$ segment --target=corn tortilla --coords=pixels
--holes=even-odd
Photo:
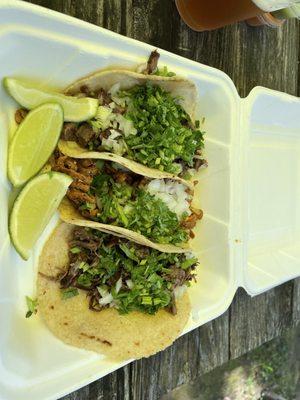
[[[59,286],[59,282],[53,278],[64,271],[68,265],[68,242],[75,226],[61,222],[56,228],[48,240],[44,247],[39,260],[37,286],[39,313],[51,332],[66,344],[99,353],[113,360],[120,360],[136,359],[150,356],[168,347],[181,333],[189,318],[191,306],[187,292],[177,301],[177,315],[173,315],[165,310],[160,310],[156,315],[149,315],[138,312],[132,312],[127,315],[120,315],[115,309],[111,308],[98,312],[89,310],[87,297],[85,292],[79,290],[79,295],[66,300],[62,300]]]

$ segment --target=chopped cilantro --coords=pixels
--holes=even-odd
[[[196,263],[197,263],[197,259],[195,258],[188,258],[190,259],[186,259],[181,265],[181,268],[184,269],[186,269],[190,267]]]
[[[81,252],[81,249],[78,247],[76,246],[72,248],[71,247],[70,251],[72,254],[76,254]]]
[[[96,166],[99,170],[103,170],[102,169],[104,165],[104,160],[97,160],[96,162]]]
[[[70,288],[65,289],[61,290],[61,296],[63,300],[65,300],[73,297],[78,295],[79,293],[77,288],[70,287]]]
[[[95,177],[92,183],[92,194],[97,197],[97,203],[101,208],[96,219],[100,222],[125,227],[135,232],[137,232],[159,243],[167,243],[178,244],[188,241],[188,236],[185,230],[181,225],[176,214],[170,210],[164,202],[144,190],[140,188],[130,186],[126,183],[121,183],[115,182],[111,176],[105,173],[101,173]]]
[[[177,174],[181,172],[180,162],[189,167],[193,167],[193,158],[197,150],[203,148],[203,133],[199,130],[193,128],[189,115],[184,110],[178,102],[179,98],[174,98],[160,87],[148,85],[137,86],[125,92],[121,92],[121,95],[129,97],[130,101],[125,116],[131,120],[138,132],[134,135],[130,135],[125,138],[126,143],[131,152],[128,156],[136,161],[153,168],[158,168],[165,171]]]
[[[204,146],[203,133],[199,128],[199,120],[193,125],[190,117],[179,103],[180,98],[173,96],[160,87],[149,84],[138,85],[126,91],[120,91],[115,94],[116,102],[123,103],[125,112],[122,116],[122,123],[114,121],[106,129],[118,129],[122,134],[113,140],[114,145],[109,150],[150,167],[176,174],[180,174],[182,169],[193,168],[195,153]],[[86,146],[91,150],[99,149],[103,151],[106,147],[101,145],[101,139],[96,135]],[[156,71],[155,75],[168,76],[175,75],[165,67]],[[132,124],[134,133],[124,129],[124,124],[126,120]],[[90,121],[93,126],[97,125],[97,131],[103,129],[95,119]]]
[[[166,253],[131,242],[125,239],[112,239],[111,235],[90,229],[90,233],[94,234],[93,241],[98,240],[99,244],[96,257],[94,252],[84,248],[80,248],[88,260],[85,264],[85,268],[81,269],[73,285],[87,291],[89,296],[94,289],[103,297],[111,293],[114,305],[122,315],[135,310],[146,313],[153,314],[162,308],[170,306],[174,289],[178,286],[188,285],[193,276],[193,271],[197,263],[197,258],[187,258],[186,254]],[[77,288],[71,287],[63,291],[65,299],[77,294]],[[116,284],[121,278],[121,285],[117,292]]]
[[[26,302],[28,310],[25,317],[28,318],[32,316],[32,315],[37,313],[37,309],[38,301],[37,299],[33,299],[28,296],[26,296]]]
[[[89,203],[90,202],[86,202],[78,208],[81,210],[91,210],[95,208],[95,204]]]
[[[169,71],[167,66],[164,66],[162,69],[160,68],[159,67],[153,75],[163,76],[164,77],[172,77],[176,75],[176,73]]]

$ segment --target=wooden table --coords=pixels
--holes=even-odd
[[[182,23],[172,0],[32,0],[32,2],[73,16],[197,61],[223,70],[232,78],[241,96],[246,96],[254,86],[261,85],[300,96],[300,71],[298,65],[300,57],[300,26],[298,22],[291,21],[278,30],[267,28],[250,28],[242,23],[213,32],[195,33]],[[165,351],[153,357],[135,362],[84,388],[65,397],[64,400],[155,400],[171,389],[193,380],[198,376],[233,358],[237,357],[248,351],[277,336],[300,321],[300,278],[252,299],[242,290],[238,291],[230,308],[224,315],[179,339],[175,344]]]

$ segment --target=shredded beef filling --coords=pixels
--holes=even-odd
[[[152,51],[147,62],[147,67],[145,71],[143,72],[146,74],[152,74],[157,71],[158,62],[160,55],[157,50],[153,50],[155,51]]]
[[[122,312],[122,306],[116,295],[114,304],[101,304],[101,295],[99,289],[104,283],[108,293],[113,293],[117,283],[121,279],[120,295],[119,299],[134,297],[132,308],[123,310],[124,313],[134,309],[139,309],[139,303],[143,304],[143,297],[130,293],[136,285],[143,292],[139,282],[148,282],[153,281],[153,274],[147,275],[147,271],[154,259],[161,257],[161,253],[156,250],[131,242],[125,239],[102,233],[85,227],[75,227],[69,245],[69,267],[63,275],[57,278],[60,282],[60,286],[62,290],[77,288],[86,291],[89,302],[89,308],[94,311],[100,311],[110,306],[120,307]],[[197,264],[196,258],[192,260],[188,268],[180,268],[186,259],[185,255],[165,255],[177,259],[177,265],[166,265],[165,261],[162,268],[156,267],[155,275],[160,287],[165,286],[163,290],[169,293],[168,302],[162,307],[176,315],[175,289],[186,284],[195,279],[194,271]],[[118,267],[113,267],[112,271],[104,268],[107,264],[106,257],[113,254],[113,258],[109,259]],[[154,313],[160,308],[156,306],[153,310],[149,301],[148,308],[140,311]],[[126,256],[129,257],[130,267],[126,264]],[[131,288],[125,283],[129,281],[133,283]],[[137,276],[137,267],[141,276]],[[156,302],[153,294],[152,302]],[[88,273],[88,280],[84,275]],[[123,254],[124,248],[127,254]]]

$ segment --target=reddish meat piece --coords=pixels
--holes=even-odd
[[[88,123],[83,123],[78,129],[76,133],[77,141],[81,146],[86,147],[87,147],[89,142],[95,137],[95,133],[92,128]]]
[[[181,226],[187,229],[193,229],[195,226],[198,220],[200,220],[203,216],[203,211],[201,210],[197,211],[195,211],[189,216],[184,220],[181,222]]]
[[[77,137],[76,134],[77,130],[77,126],[75,123],[69,122],[68,123],[64,123],[62,132],[61,137],[63,140],[70,141],[75,141]]]
[[[21,108],[17,110],[16,109],[15,116],[15,120],[17,124],[19,124],[24,120],[28,113],[29,112],[25,109]]]
[[[151,74],[155,72],[157,70],[158,60],[160,56],[160,54],[156,51],[158,50],[153,50],[155,51],[152,51],[147,62],[147,67],[144,73],[147,74]]]

